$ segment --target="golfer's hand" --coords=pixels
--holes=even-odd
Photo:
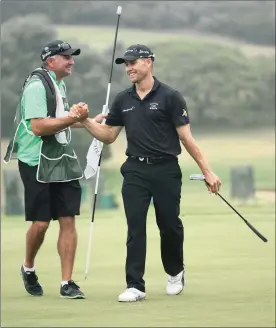
[[[81,122],[81,121],[85,120],[88,116],[88,105],[84,103],[77,103],[79,104],[75,104],[71,107],[69,112],[68,115],[69,116],[76,119],[76,120]]]
[[[108,114],[99,114],[92,119],[98,123],[102,123],[103,120],[107,118]]]
[[[210,193],[215,193],[215,194],[219,192],[220,188],[222,183],[218,176],[216,175],[212,172],[209,172],[204,174],[205,178],[206,185]]]

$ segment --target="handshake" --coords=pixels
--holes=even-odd
[[[76,119],[76,121],[80,122],[85,120],[88,116],[88,111],[89,113],[88,106],[86,103],[79,102],[81,103],[76,104],[72,104],[74,105],[70,108],[70,110],[68,114],[69,117]]]
[[[89,110],[88,109],[88,105],[85,103],[81,102],[77,104],[73,104],[69,111],[68,116],[74,119],[76,119],[76,122],[83,122],[88,118],[88,114]],[[92,121],[94,121],[97,123],[102,123],[103,121],[103,120],[107,118],[108,114],[98,114],[98,115],[94,117]]]

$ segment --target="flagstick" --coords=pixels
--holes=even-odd
[[[85,275],[85,279],[87,279],[88,275],[90,260],[91,249],[92,243],[92,238],[94,226],[94,221],[96,205],[98,187],[100,172],[100,168],[102,157],[102,151],[103,143],[100,143],[100,155],[98,163],[97,175],[96,177],[95,192],[93,206],[91,223],[90,228],[88,247],[86,260]],[[118,5],[117,12],[117,22],[114,41],[112,57],[110,73],[108,85],[107,89],[106,102],[103,108],[102,112],[103,114],[107,113],[108,109],[109,97],[110,96],[111,84],[113,69],[114,60],[116,48],[117,38],[120,18],[122,11],[122,7]],[[96,144],[97,143],[96,139],[94,138],[91,145],[91,147],[95,139]]]

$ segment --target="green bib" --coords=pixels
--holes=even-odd
[[[16,111],[12,132],[12,136],[9,143],[4,160],[6,164],[12,159],[22,159],[18,155],[23,147],[22,144],[21,133],[24,128],[25,132],[24,135],[25,137],[24,142],[29,137],[35,145],[30,145],[38,147],[36,149],[39,153],[38,160],[37,177],[37,181],[44,183],[55,182],[65,182],[83,178],[83,173],[76,155],[71,143],[71,129],[67,128],[51,136],[35,137],[30,127],[30,122],[22,117],[21,102],[23,93],[28,84],[35,79],[39,79],[42,82],[46,92],[48,117],[56,117],[58,106],[63,100],[64,108],[66,103],[68,105],[65,89],[62,98],[59,93],[60,98],[58,99],[56,92],[58,90],[54,80],[49,73],[49,72],[42,68],[39,68],[31,73],[24,83],[20,97],[20,101]],[[61,115],[67,115],[66,111]]]

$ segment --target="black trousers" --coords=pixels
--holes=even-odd
[[[183,251],[184,233],[182,221],[179,218],[182,178],[182,174],[177,159],[156,163],[158,164],[147,164],[135,159],[128,158],[121,168],[121,173],[124,177],[122,189],[122,193],[128,229],[127,240],[126,276],[127,288],[133,287],[145,292],[145,282],[143,278],[145,270],[146,250],[146,221],[148,209],[152,197],[156,215],[156,221],[160,232],[161,244],[161,256],[164,269],[166,273],[173,276],[182,271],[184,267],[183,260]]]

